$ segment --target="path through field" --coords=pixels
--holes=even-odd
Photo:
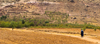
[[[57,35],[68,36],[81,39],[82,40],[84,40],[92,42],[99,44],[100,44],[100,40],[89,38],[93,36],[86,36],[82,38],[81,38],[79,33],[77,34],[74,33],[74,34],[70,32],[69,33],[68,35],[66,31],[66,33],[58,31],[52,30],[41,30],[37,29],[33,30],[27,30],[23,29],[25,30],[18,29],[14,29],[13,31],[17,31],[26,32],[38,32],[48,34]],[[10,30],[12,31],[12,29],[7,29]]]

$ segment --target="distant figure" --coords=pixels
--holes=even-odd
[[[85,36],[84,35],[84,32],[81,28],[81,37]]]

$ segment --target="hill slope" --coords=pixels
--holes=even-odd
[[[60,21],[62,23],[72,23],[76,24],[74,23],[82,24],[87,23],[95,25],[99,25],[100,27],[99,23],[100,25],[99,21],[100,23],[100,16],[99,18],[100,14],[99,12],[100,10],[100,1],[98,0],[37,0],[35,3],[34,0],[31,0],[31,2],[23,3],[15,3],[14,5],[6,6],[5,8],[1,9],[0,10],[1,14],[0,12],[1,17],[3,15],[10,15],[11,17],[9,18],[13,18],[12,17],[21,15],[24,16],[30,16],[26,18],[37,18],[35,17],[40,18],[48,19],[52,21],[52,23],[57,21],[58,23]],[[45,14],[46,10],[47,11],[51,12],[51,14]],[[68,19],[66,16],[67,15],[69,14],[69,15]],[[60,14],[60,15],[55,14],[57,13]],[[66,13],[66,15],[63,15],[61,14],[65,14]],[[48,2],[43,2],[46,1]],[[31,17],[32,16],[34,17]],[[63,21],[65,22],[62,22]]]

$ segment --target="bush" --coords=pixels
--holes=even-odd
[[[1,20],[5,20],[7,18],[7,14],[6,16],[2,16],[1,19]]]
[[[17,22],[16,25],[17,25],[16,28],[20,28],[25,27],[24,24],[20,23],[22,22]]]
[[[44,19],[27,19],[27,20],[18,20],[18,21],[13,21],[13,20],[10,20],[10,21],[5,21],[5,20],[2,20],[0,21],[0,27],[10,27],[10,28],[22,28],[22,27],[30,27],[31,26],[31,27],[38,27],[39,26],[39,27],[49,27],[49,28],[83,28],[84,32],[86,28],[92,28],[93,29],[96,30],[96,29],[100,29],[100,26],[94,26],[94,25],[90,25],[90,24],[71,24],[71,23],[63,24],[63,23],[49,23],[49,20],[44,20]],[[59,22],[61,22],[58,20]],[[95,28],[97,28],[95,29]]]
[[[26,21],[22,20],[22,24],[26,23],[24,22]]]
[[[96,31],[96,28],[94,28],[94,31]]]
[[[49,21],[45,21],[45,23],[49,23]]]
[[[27,27],[31,26],[30,25],[30,23],[29,22],[25,22],[24,26]]]
[[[11,23],[10,21],[9,27],[11,28],[15,28],[16,26],[16,24],[13,20]]]
[[[31,21],[30,26],[34,26],[34,22],[32,22]]]
[[[9,27],[9,22],[1,21],[0,23],[0,27]]]
[[[84,32],[86,29],[86,27],[81,28],[83,29]]]

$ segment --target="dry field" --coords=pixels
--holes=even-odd
[[[70,32],[75,32],[80,33],[81,29],[82,28],[41,28],[43,29],[39,28],[30,28],[26,30],[36,30],[34,29],[41,30],[53,30],[57,31]],[[100,30],[98,28],[95,32],[94,29],[86,29],[84,32],[85,34],[93,36],[93,35],[96,36],[100,36]]]
[[[30,32],[20,31],[16,31],[12,30],[14,31],[8,30],[0,29],[0,44],[96,44],[88,41],[86,41],[81,39],[68,36],[64,36],[58,35],[49,34],[38,32]]]

